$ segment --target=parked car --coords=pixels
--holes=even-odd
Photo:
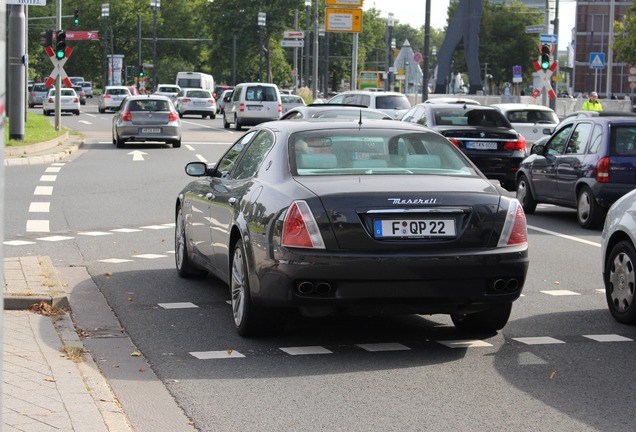
[[[99,113],[103,113],[108,110],[114,111],[118,110],[122,102],[126,97],[131,96],[130,89],[126,86],[107,86],[102,93],[98,99],[98,109]]]
[[[610,312],[617,321],[626,324],[636,324],[636,305],[634,305],[636,289],[636,189],[619,198],[610,208],[606,217],[601,237],[602,253],[601,258],[602,274],[605,287],[607,304]]]
[[[210,117],[211,119],[215,119],[217,110],[216,102],[212,95],[212,92],[208,90],[192,88],[183,88],[177,95],[175,101],[175,107],[181,119],[184,115],[201,115],[202,118]]]
[[[177,96],[177,94],[181,91],[181,87],[177,85],[171,84],[159,84],[156,89],[154,95],[165,96],[169,98],[174,101]]]
[[[636,187],[636,117],[597,117],[581,117],[560,127],[545,144],[535,145],[530,156],[521,163],[517,175],[517,197],[522,204],[526,213],[533,213],[538,203],[548,203],[577,209],[577,222],[584,228],[596,228],[602,225],[607,209],[619,198]]]
[[[344,104],[361,105],[370,108],[382,110],[388,114],[393,118],[399,120],[412,106],[404,94],[396,92],[353,90],[351,91],[346,91],[335,96],[328,100],[327,103],[332,104]]]
[[[80,104],[79,97],[73,88],[62,88],[60,91],[60,113],[69,112],[76,115],[80,115]],[[55,112],[55,101],[56,89],[51,89],[43,102],[43,114],[46,116],[50,115]]]
[[[282,111],[282,106],[281,97],[278,88],[275,84],[255,82],[253,83],[241,83],[236,86],[229,101],[225,105],[223,116],[223,125],[226,129],[230,127],[230,124],[234,124],[236,130],[241,130],[243,126],[253,126],[264,122],[281,119]]]
[[[291,109],[284,114],[281,120],[297,120],[313,118],[350,119],[348,120],[371,119],[383,119],[392,120],[392,117],[385,112],[360,106],[360,107],[336,104],[332,105],[328,104],[311,104],[304,106],[299,106]]]
[[[82,86],[80,85],[74,85],[72,88],[74,89],[78,96],[79,97],[80,105],[85,105],[86,103],[86,95]]]
[[[507,323],[513,302],[521,295],[529,263],[525,215],[516,199],[505,196],[485,178],[468,158],[439,134],[417,126],[394,121],[365,119],[361,122],[314,119],[308,120],[267,122],[251,129],[232,145],[215,165],[195,161],[186,165],[186,173],[196,178],[177,195],[175,210],[175,264],[180,277],[212,273],[230,286],[232,311],[237,332],[244,337],[258,332],[283,315],[282,309],[296,309],[306,316],[323,316],[337,313],[370,315],[388,313],[419,314],[449,314],[458,329],[498,331]]]
[[[93,98],[93,87],[92,82],[87,82],[85,81],[81,83],[81,85],[84,91],[87,98]]]
[[[181,123],[177,113],[170,99],[164,96],[151,95],[129,96],[121,105],[112,120],[112,129],[113,143],[119,148],[123,148],[126,142],[166,142],[176,148],[181,147]]]
[[[513,192],[516,188],[516,173],[520,163],[527,155],[525,138],[518,133],[500,111],[487,106],[464,104],[450,104],[420,103],[411,108],[402,118],[402,122],[418,124],[433,129],[447,138],[471,159],[488,178],[499,180],[503,188]]]
[[[545,136],[544,129],[548,128],[553,131],[559,122],[558,117],[554,111],[548,107],[534,104],[508,103],[506,104],[493,104],[491,106],[501,111],[510,122],[515,130],[521,134],[526,139],[528,152],[537,140]]]
[[[227,89],[222,92],[220,97],[217,101],[217,113],[223,114],[226,103],[230,100],[233,90],[234,89]]]
[[[291,95],[281,94],[282,112],[284,114],[290,110],[290,109],[298,106],[302,106],[306,105],[302,97],[295,95]]]
[[[28,107],[33,108],[37,105],[42,105],[49,92],[49,89],[45,84],[35,83],[29,93],[28,98]],[[52,89],[55,87],[53,86],[50,88]]]

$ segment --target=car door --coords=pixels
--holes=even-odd
[[[216,195],[211,207],[210,225],[212,241],[214,245],[216,266],[222,274],[229,276],[230,233],[235,219],[242,208],[255,200],[260,192],[260,186],[254,186],[253,180],[263,160],[275,142],[273,134],[266,130],[249,132],[235,145],[228,151],[220,163],[222,176],[216,179],[213,185]],[[222,171],[227,167],[230,171]]]
[[[586,148],[593,130],[593,125],[589,122],[579,122],[574,128],[567,141],[564,152],[556,157],[557,183],[557,189],[558,199],[574,204],[576,201],[576,194],[575,187],[578,179],[583,175],[582,170],[582,166],[585,155]]]
[[[530,171],[532,187],[536,197],[539,200],[552,201],[559,198],[556,191],[557,171],[557,157],[563,153],[573,126],[574,125],[570,124],[565,126],[555,133],[542,149],[542,151],[533,159]]]

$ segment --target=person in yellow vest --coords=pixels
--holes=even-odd
[[[589,99],[585,102],[584,102],[582,106],[582,110],[597,111],[601,111],[603,110],[601,102],[598,99],[598,94],[595,92],[591,92]]]

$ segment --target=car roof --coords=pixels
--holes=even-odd
[[[143,100],[164,100],[171,101],[171,99],[166,96],[153,94],[148,94],[146,95],[135,95],[127,97],[126,100],[130,101]]]
[[[460,106],[467,110],[472,110],[476,109],[483,110],[488,110],[501,112],[495,108],[491,106],[485,105],[478,105],[466,103],[466,104],[454,103],[429,103],[423,102],[425,103],[420,103],[414,106],[424,106],[428,107],[433,110],[447,108],[456,109]]]
[[[301,106],[295,107],[289,110],[286,114],[290,112],[303,112],[311,114],[323,111],[331,111],[335,110],[342,111],[352,111],[357,112],[359,111],[376,113],[385,115],[388,118],[393,118],[384,112],[384,111],[376,109],[365,107],[367,106],[348,104],[347,105],[341,104],[310,104],[305,106]]]
[[[463,103],[471,105],[482,105],[477,101],[472,99],[457,97],[458,98],[452,97],[441,97],[439,98],[432,98],[428,99],[423,103],[432,104],[445,104],[449,103],[456,104],[461,104]]]
[[[263,123],[256,127],[262,127],[274,130],[283,131],[290,134],[298,132],[329,129],[349,129],[352,131],[363,129],[396,130],[401,130],[407,132],[419,132],[436,133],[427,128],[417,125],[386,119],[369,119],[363,118],[361,123],[357,121],[349,119],[320,119],[311,118],[307,119],[300,119],[292,121],[286,120],[279,120]]]
[[[394,95],[403,96],[407,97],[403,94],[398,92],[388,91],[378,91],[358,90],[350,90],[339,93],[336,96],[344,94],[366,94],[376,96],[384,96],[389,95],[396,96]]]
[[[555,112],[551,108],[541,105],[534,104],[514,103],[504,103],[500,104],[494,104],[490,105],[490,106],[504,110],[529,110],[548,111]]]

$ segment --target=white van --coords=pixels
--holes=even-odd
[[[223,125],[227,130],[230,126],[230,123],[234,124],[236,130],[241,130],[242,126],[250,126],[257,125],[261,123],[280,119],[282,114],[282,105],[281,98],[278,87],[274,84],[255,82],[251,83],[243,83],[239,84],[235,87],[230,100],[225,105],[223,116]]]
[[[176,79],[176,85],[182,89],[187,88],[197,88],[211,91],[212,92],[214,91],[215,87],[214,79],[212,75],[207,74],[199,72],[178,72]]]

